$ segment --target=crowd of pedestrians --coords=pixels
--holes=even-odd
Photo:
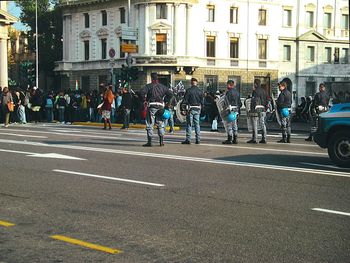
[[[81,90],[66,90],[55,93],[51,91],[45,92],[34,87],[23,90],[19,88],[9,89],[8,87],[0,88],[0,120],[7,128],[9,124],[14,123],[26,124],[28,122],[58,122],[68,124],[75,122],[102,122],[105,120],[110,123],[122,123],[125,129],[129,128],[129,123],[144,123],[145,117],[143,100],[140,99],[139,92],[135,92],[125,87],[119,89],[115,92],[112,91],[111,86],[106,86],[101,84],[98,89],[91,91],[85,92]],[[102,115],[103,110],[108,110],[110,114],[107,119]],[[108,99],[109,103],[102,103],[106,102],[105,91],[109,89]],[[103,104],[104,109],[99,110],[98,106]],[[9,108],[12,104],[14,108]]]

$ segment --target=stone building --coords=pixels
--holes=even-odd
[[[256,78],[261,79],[264,86],[270,93],[277,93],[276,82],[286,79],[295,99],[311,91],[310,80],[316,83],[321,80],[319,76],[325,76],[324,71],[334,73],[322,81],[343,79],[349,68],[342,54],[338,56],[342,62],[327,64],[323,63],[323,48],[331,47],[331,52],[346,52],[348,42],[345,37],[348,32],[348,23],[344,17],[348,9],[347,1],[339,0],[328,1],[306,0],[194,0],[130,0],[130,14],[127,0],[62,0],[63,16],[63,60],[57,63],[56,72],[61,75],[61,88],[74,87],[77,80],[82,89],[95,89],[99,83],[111,81],[110,74],[112,66],[117,72],[126,62],[127,53],[121,51],[129,51],[132,58],[132,66],[138,68],[140,72],[138,80],[130,83],[135,90],[150,81],[150,72],[158,72],[163,84],[175,86],[180,80],[187,85],[192,76],[198,78],[201,86],[208,90],[224,89],[227,79],[234,79],[243,97],[251,93],[253,83]],[[323,15],[333,9],[330,28],[323,27]],[[313,25],[304,26],[308,10],[313,10]],[[115,51],[115,58],[110,61],[109,51],[112,47]],[[313,54],[315,61],[308,61],[305,57]],[[313,2],[326,3],[317,5]]]
[[[9,26],[17,22],[17,18],[13,16],[7,12],[7,2],[1,1],[0,2],[0,87],[3,87],[8,86],[8,38],[9,40],[8,34]]]
[[[349,38],[349,4],[348,0],[325,0],[321,1],[313,0],[304,0],[300,1],[290,0],[285,0],[281,6],[281,32],[279,36],[280,47],[279,48],[280,57],[279,80],[286,80],[289,84],[294,92],[294,98],[313,95],[318,89],[318,85],[323,82],[327,87],[333,97],[341,90],[350,90]]]

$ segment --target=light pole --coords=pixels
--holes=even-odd
[[[39,88],[39,72],[38,53],[38,0],[36,0],[35,7],[35,13],[36,11],[35,19],[36,35],[36,40],[35,38],[36,44],[36,88]]]

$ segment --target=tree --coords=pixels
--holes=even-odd
[[[39,72],[44,72],[46,76],[53,76],[54,62],[62,59],[62,14],[61,9],[58,5],[58,0],[37,0],[38,4],[38,34],[39,56]],[[28,49],[31,51],[35,51],[35,15],[36,1],[20,0],[16,0],[16,4],[22,11],[20,18],[22,23],[26,25],[31,29],[28,32]]]

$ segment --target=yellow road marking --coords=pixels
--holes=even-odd
[[[69,243],[85,247],[92,249],[101,251],[112,254],[118,254],[122,252],[121,250],[114,249],[98,245],[90,243],[75,239],[64,236],[58,235],[53,235],[55,236],[51,236],[51,238],[63,241]]]
[[[8,222],[4,221],[0,221],[0,226],[9,227],[15,226],[15,224]]]

